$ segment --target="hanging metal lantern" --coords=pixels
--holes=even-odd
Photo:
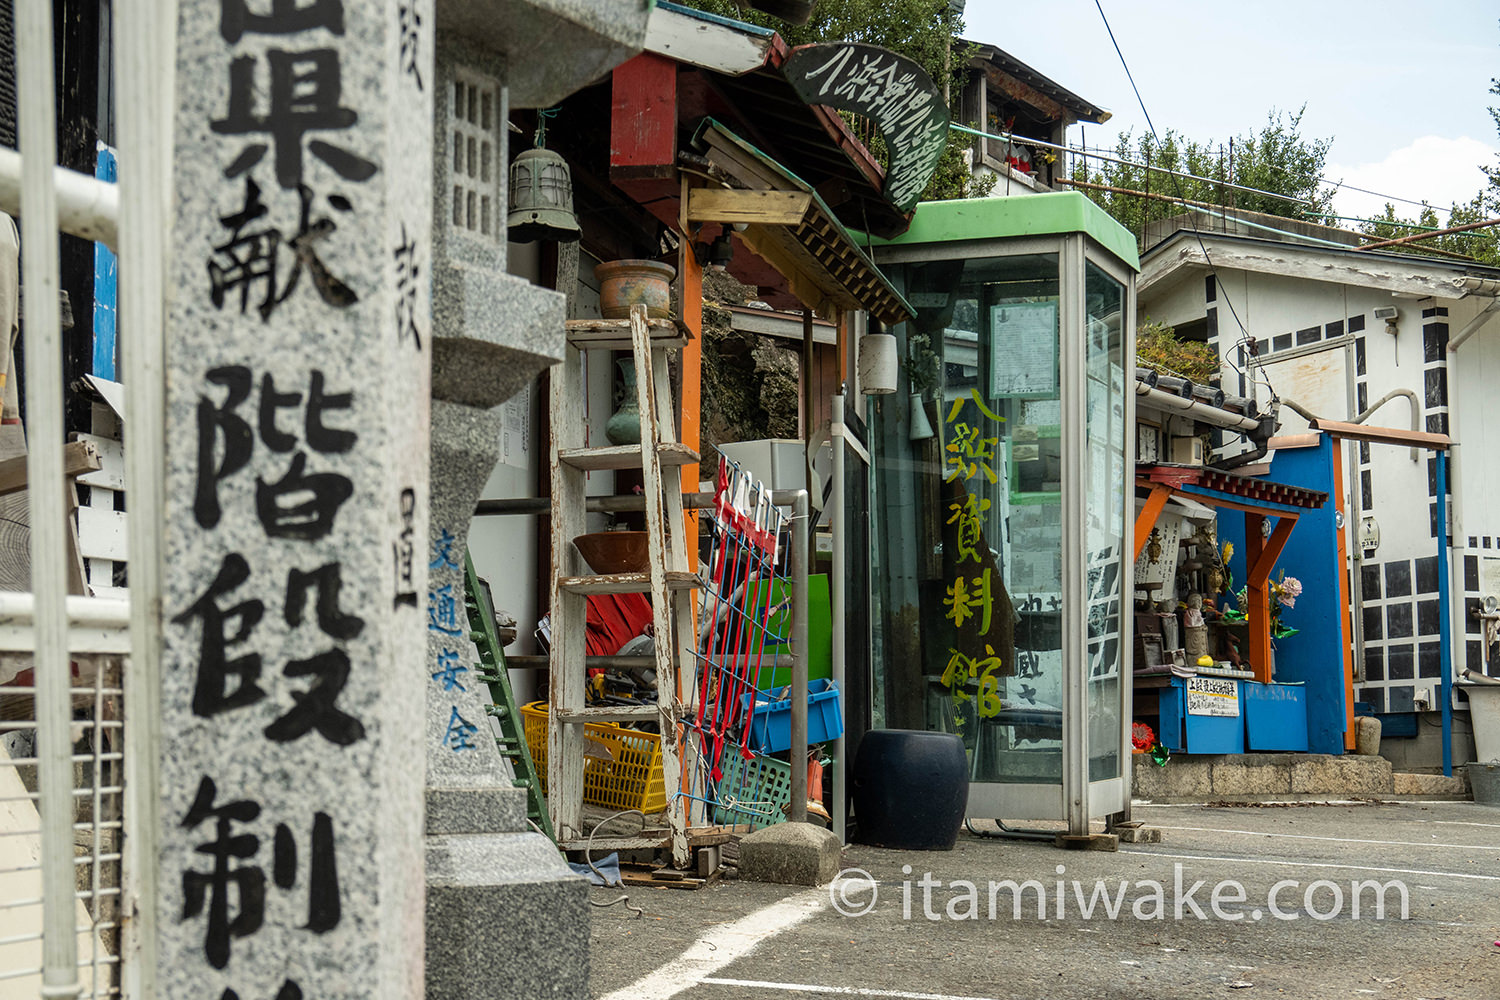
[[[508,196],[508,240],[525,244],[537,240],[566,241],[578,239],[580,229],[574,212],[570,171],[565,160],[555,152],[544,148],[533,148],[520,153],[510,166]]]

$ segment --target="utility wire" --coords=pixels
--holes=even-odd
[[[1213,185],[1263,196],[1299,205],[1311,206],[1311,202],[1306,199],[1242,185],[1230,182],[1156,166],[1097,152],[1086,152],[1085,148],[1056,144],[1007,132],[992,133],[966,126],[949,123],[949,129],[985,138],[999,139],[1024,145],[1067,152],[1093,159],[1097,159],[1164,174],[1178,178],[1200,181]]]
[[[1222,283],[1192,212],[1187,214],[1193,232],[1216,286],[1224,292],[1223,299],[1241,333],[1240,341],[1233,345],[1236,349],[1248,343],[1254,351],[1254,341],[1237,312],[1227,289]],[[1113,32],[1100,0],[1095,0],[1096,6],[1148,126],[1154,139],[1160,143],[1158,135],[1126,59]],[[1231,352],[1221,352],[1221,356],[1238,374],[1254,383],[1263,384],[1271,394],[1273,404],[1279,400],[1274,387],[1266,377],[1263,368],[1259,379],[1249,375],[1235,363]],[[1185,200],[1180,178],[1173,176],[1173,181],[1180,199]]]

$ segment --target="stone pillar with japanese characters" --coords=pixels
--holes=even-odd
[[[159,970],[162,996],[234,1000],[327,1000],[418,997],[423,993],[423,724],[411,708],[425,697],[430,363],[431,161],[424,153],[432,122],[432,0],[212,0],[179,6],[173,230],[167,349],[167,489],[160,773]]]

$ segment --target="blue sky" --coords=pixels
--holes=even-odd
[[[1396,197],[1428,201],[1444,209],[1455,199],[1467,200],[1486,182],[1477,165],[1495,165],[1500,139],[1486,108],[1500,98],[1488,93],[1492,77],[1500,76],[1500,4],[1492,0],[1261,0],[1170,4],[1145,0],[1100,0],[1158,132],[1170,127],[1201,141],[1221,142],[1264,125],[1268,111],[1305,109],[1303,136],[1334,139],[1324,176]],[[968,0],[965,36],[998,46],[1085,99],[1114,113],[1106,125],[1086,127],[1088,146],[1112,145],[1121,130],[1144,131],[1145,121],[1093,0],[1054,0],[1022,6],[1009,0]],[[1336,199],[1337,210],[1354,216],[1379,212],[1385,200],[1345,190]],[[1419,208],[1397,202],[1398,213],[1415,215]],[[1076,145],[1080,131],[1075,127],[1068,138]]]

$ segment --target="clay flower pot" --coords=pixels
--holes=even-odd
[[[627,319],[632,305],[645,304],[650,318],[665,319],[670,317],[670,283],[675,276],[675,269],[667,264],[650,260],[629,259],[600,264],[595,269],[595,277],[600,283],[600,303],[603,316],[609,319]]]
[[[607,575],[641,572],[646,572],[648,567],[647,533],[643,531],[608,531],[579,535],[572,540],[588,565],[596,574]]]

